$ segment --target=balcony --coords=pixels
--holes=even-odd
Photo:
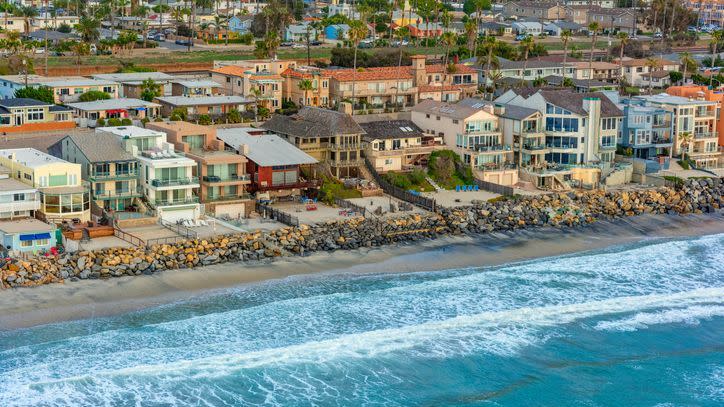
[[[262,192],[272,190],[293,189],[297,189],[314,188],[319,187],[321,183],[315,179],[310,181],[302,181],[294,183],[283,184],[265,185],[261,185],[257,186],[257,190]]]
[[[464,134],[467,135],[492,135],[501,134],[501,129],[481,130],[469,129],[465,129]]]
[[[720,155],[719,151],[715,150],[697,149],[693,149],[688,152],[688,156],[694,157],[715,156]]]
[[[575,145],[570,145],[566,144],[560,145],[555,145],[551,143],[547,143],[546,146],[548,148],[558,150],[577,150],[579,146]]]
[[[129,179],[133,179],[138,178],[139,174],[140,173],[136,170],[132,171],[124,172],[96,172],[90,175],[90,180],[95,181],[109,181],[116,180]]]
[[[124,199],[139,197],[143,196],[140,188],[136,190],[120,190],[104,191],[94,192],[92,197],[96,200]]]
[[[672,121],[665,121],[663,122],[654,122],[652,125],[652,127],[657,128],[671,128],[672,123],[670,122]]]
[[[479,153],[499,153],[501,152],[512,151],[512,147],[509,145],[504,145],[493,145],[492,146],[486,145],[476,145],[472,150]]]
[[[696,132],[698,133],[694,133],[694,138],[699,140],[708,139],[718,138],[718,132]]]
[[[25,201],[16,201],[4,203],[0,203],[0,212],[32,211],[39,210],[40,208],[40,201],[36,200],[29,200]]]
[[[356,160],[333,160],[329,161],[330,166],[335,167],[358,167],[364,165],[364,161],[362,159],[358,159]]]
[[[599,149],[604,150],[615,150],[617,146],[615,145],[617,144],[599,144]]]
[[[207,196],[205,202],[225,202],[234,201],[249,200],[253,197],[249,194],[242,194],[240,195],[222,195],[210,196],[212,195]]]
[[[403,147],[398,149],[388,150],[374,150],[370,152],[370,155],[377,157],[384,157],[405,155],[409,155],[428,154],[434,151],[444,149],[445,147],[441,145],[429,145],[427,146],[419,146]]]
[[[534,154],[541,154],[546,152],[550,149],[543,143],[540,143],[536,144],[523,144],[523,150]]]
[[[167,179],[155,179],[151,180],[151,185],[154,187],[181,186],[187,186],[198,185],[199,181],[199,177],[185,177],[187,178]]]
[[[345,150],[358,150],[362,149],[362,144],[356,143],[351,143],[349,144],[329,144],[329,149],[334,151]]]
[[[199,202],[198,197],[194,196],[192,197],[188,197],[177,199],[163,199],[149,200],[150,203],[156,206],[173,206],[178,205],[195,204]]]
[[[250,181],[250,177],[247,173],[243,175],[231,175],[223,177],[217,176],[203,176],[201,180],[205,183],[213,184],[218,183],[224,183],[244,181]]]

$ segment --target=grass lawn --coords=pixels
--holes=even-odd
[[[418,192],[431,192],[435,191],[434,187],[427,181],[425,172],[421,170],[416,170],[414,171],[405,173],[389,172],[382,175],[384,179],[393,185],[406,190],[414,190]]]
[[[333,204],[335,198],[342,199],[362,198],[362,193],[356,189],[348,188],[342,183],[336,180],[329,178],[325,178],[320,190],[320,200],[329,204]]]

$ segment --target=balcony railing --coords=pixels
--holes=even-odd
[[[27,201],[17,201],[2,203],[0,203],[0,212],[14,212],[18,211],[39,210],[40,208],[40,200],[29,200]]]
[[[128,171],[126,172],[96,172],[90,175],[90,178],[95,181],[104,180],[110,180],[123,179],[136,178],[140,175],[138,171]]]
[[[247,173],[243,175],[231,175],[222,177],[220,176],[203,176],[202,181],[206,183],[222,183],[226,182],[245,181],[250,181],[250,177]]]
[[[163,199],[149,200],[150,203],[156,206],[166,206],[181,205],[198,203],[199,201],[198,197],[194,196],[192,197],[188,197],[177,199]]]
[[[93,197],[97,200],[103,200],[121,198],[126,198],[141,197],[143,193],[139,190],[129,190],[115,191],[117,190],[106,191],[94,192]]]
[[[355,160],[333,160],[328,163],[333,167],[352,167],[364,165],[364,161],[362,159],[359,159]]]
[[[611,150],[616,149],[616,144],[599,144],[599,148],[605,150]]]
[[[476,145],[472,150],[476,152],[486,153],[487,152],[492,152],[490,153],[497,152],[512,151],[512,147],[509,145],[491,145],[493,146],[485,145]]]
[[[444,149],[444,146],[440,145],[430,145],[428,146],[423,146],[405,147],[397,149],[389,150],[376,150],[371,152],[371,156],[372,155],[379,157],[393,156],[402,155],[421,154],[425,154],[430,153],[437,150]]]
[[[315,180],[305,181],[293,183],[284,184],[264,185],[260,185],[256,188],[260,191],[276,190],[287,189],[293,189],[314,188],[319,186],[321,183]]]
[[[329,144],[329,149],[332,150],[359,150],[362,148],[362,144],[358,143],[351,143],[347,144]]]
[[[547,143],[546,146],[547,147],[553,149],[562,149],[573,150],[578,149],[578,146],[574,145],[570,145],[566,144],[560,145],[557,146],[551,143]]]
[[[252,199],[252,196],[249,194],[243,194],[239,195],[222,195],[210,196],[212,195],[207,196],[205,202],[221,202],[226,201],[247,200]]]
[[[500,134],[501,130],[499,129],[484,130],[482,129],[478,130],[472,129],[465,129],[464,134],[468,135],[477,134],[482,134],[480,135],[489,134]]]
[[[187,178],[167,179],[155,179],[151,180],[151,185],[155,187],[178,186],[199,184],[199,177],[185,177]]]
[[[660,122],[656,123],[656,122],[652,124],[653,127],[658,128],[670,128],[672,124],[670,121],[666,121],[664,122]]]
[[[523,147],[524,150],[534,151],[545,150],[549,148],[549,147],[544,144],[540,143],[542,144],[524,144]]]
[[[718,132],[696,132],[698,133],[694,133],[694,138],[697,139],[701,139],[718,138]]]

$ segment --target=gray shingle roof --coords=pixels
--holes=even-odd
[[[365,134],[364,130],[353,120],[351,116],[340,112],[314,107],[303,107],[299,112],[291,116],[275,115],[260,127],[280,134],[301,137],[331,137],[336,135],[351,134]]]
[[[538,92],[547,101],[555,105],[580,115],[585,115],[589,114],[583,109],[583,100],[589,98],[597,98],[601,100],[601,117],[620,117],[624,116],[623,112],[604,94],[600,92],[595,92],[577,93],[567,90],[541,90]]]
[[[67,136],[85,156],[91,162],[104,162],[127,161],[134,159],[133,155],[127,152],[121,144],[122,139],[113,134],[99,131],[95,133],[73,134]],[[65,138],[58,142],[63,143]]]
[[[482,109],[479,107],[475,107],[457,103],[453,104],[426,99],[415,105],[412,109],[413,112],[419,112],[427,114],[431,114],[458,119],[464,119],[476,113]]]
[[[501,114],[499,116],[516,120],[522,120],[527,118],[539,112],[535,109],[507,104],[503,104],[502,107],[504,107],[504,112]]]
[[[278,136],[273,134],[259,135],[251,135],[242,129],[228,128],[230,129],[217,129],[217,137],[233,148],[239,150],[242,145],[248,145],[248,151],[245,155],[248,159],[260,166],[266,167],[273,166],[311,164],[317,163],[318,161]]]
[[[364,123],[359,124],[364,130],[366,134],[363,138],[367,141],[378,139],[390,139],[403,138],[420,137],[424,136],[423,132],[416,124],[409,120],[387,120]]]
[[[10,99],[6,99],[0,100],[0,106],[8,108],[18,107],[35,106],[48,106],[54,104],[28,98],[12,98]]]

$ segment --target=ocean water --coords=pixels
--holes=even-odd
[[[339,274],[292,278],[223,291],[186,301],[106,318],[59,323],[0,333],[0,406],[254,406],[258,405],[315,406],[724,406],[724,234],[683,239],[648,241],[601,250],[494,267],[445,270],[421,273]]]

